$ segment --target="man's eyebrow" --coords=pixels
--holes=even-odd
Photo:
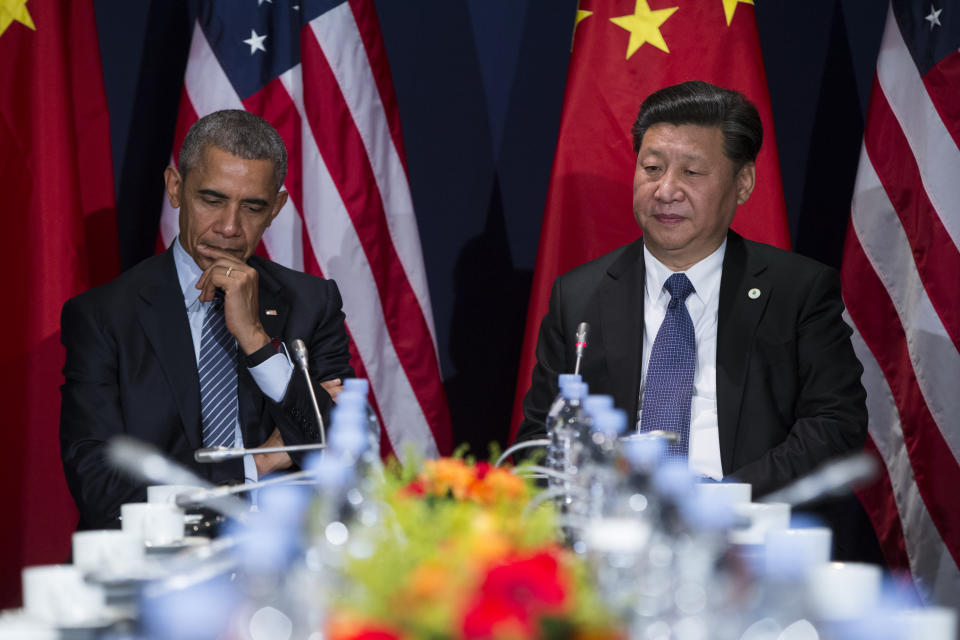
[[[227,195],[214,189],[204,188],[197,191],[199,194],[220,199],[230,199]],[[270,203],[262,198],[245,198],[240,201],[244,204],[264,207]]]
[[[638,155],[642,156],[646,154],[662,158],[666,156],[664,152],[656,148],[649,148],[643,151]],[[687,153],[681,154],[681,158],[688,160],[707,160],[704,155],[693,152],[689,152]]]

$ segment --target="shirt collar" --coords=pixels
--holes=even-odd
[[[683,272],[690,281],[695,290],[694,294],[705,304],[714,294],[718,293],[723,261],[727,241],[725,237],[720,246],[712,253]],[[645,284],[650,301],[658,300],[661,295],[670,295],[663,288],[666,279],[675,272],[670,269],[651,254],[644,244],[643,251],[646,277]]]
[[[184,299],[186,309],[189,308],[197,301],[201,292],[195,286],[203,272],[193,259],[186,251],[183,247],[178,236],[174,241],[173,254],[179,282]]]

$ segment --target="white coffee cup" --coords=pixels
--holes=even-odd
[[[893,612],[890,617],[897,631],[897,638],[907,639],[920,638],[924,640],[954,640],[957,636],[957,610],[945,607],[920,608],[906,609]]]
[[[184,535],[184,514],[183,510],[170,503],[128,503],[121,506],[122,529],[138,537],[148,546],[168,545],[182,540]]]
[[[788,503],[751,503],[734,504],[733,509],[736,515],[749,520],[749,525],[744,528],[737,528],[729,531],[729,541],[734,544],[755,545],[760,545],[764,543],[767,532],[771,530],[784,529],[789,527],[791,510]]]
[[[713,501],[721,501],[730,506],[742,503],[750,503],[752,494],[752,485],[748,483],[719,483],[706,482],[695,485],[700,498]]]
[[[876,604],[879,597],[881,581],[881,570],[876,564],[832,562],[811,568],[808,574],[806,585],[808,603],[816,618],[827,621],[841,621],[857,619],[868,613]]]
[[[61,636],[56,625],[50,622],[42,621],[26,613],[22,611],[7,611],[0,614],[0,640],[59,640]]]
[[[765,541],[765,564],[768,575],[779,578],[802,578],[811,568],[830,562],[832,543],[832,531],[827,527],[771,529],[766,532]]]
[[[131,573],[141,567],[144,559],[144,544],[139,536],[129,531],[119,530],[92,530],[75,532],[72,537],[73,564],[85,572],[92,572],[110,575],[121,575]]]
[[[24,611],[31,617],[60,626],[77,626],[102,619],[106,616],[105,597],[102,587],[85,582],[82,571],[74,565],[42,565],[23,568],[22,573],[23,601]]]
[[[589,550],[599,553],[621,553],[625,554],[638,553],[648,544],[652,533],[652,527],[648,521],[634,518],[600,518],[589,523],[584,532],[584,540]]]
[[[178,496],[192,493],[202,490],[201,487],[186,485],[154,485],[147,487],[147,502],[152,504],[159,503],[164,503],[175,504]]]

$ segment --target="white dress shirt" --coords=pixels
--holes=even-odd
[[[205,315],[212,302],[199,302],[200,292],[195,286],[203,272],[182,246],[178,236],[174,242],[174,258],[179,282],[183,295],[198,367],[199,363],[202,328]],[[285,353],[279,352],[258,365],[248,369],[261,391],[275,402],[279,402],[283,398],[295,368]],[[255,482],[258,478],[255,463],[251,454],[244,457],[244,473],[246,482]],[[234,418],[235,436],[234,447],[244,447],[243,438],[238,416]]]
[[[688,463],[694,472],[719,480],[723,477],[720,454],[716,392],[716,364],[719,291],[726,243],[725,239],[717,250],[684,272],[696,291],[686,298],[685,304],[694,326],[697,355],[691,411]],[[643,354],[643,378],[641,383],[637,426],[639,430],[646,376],[651,351],[671,297],[663,286],[667,278],[675,272],[659,261],[643,247],[645,270]]]

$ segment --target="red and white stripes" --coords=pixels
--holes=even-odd
[[[289,170],[285,185],[291,197],[262,239],[267,256],[282,265],[337,280],[341,292],[358,375],[366,375],[388,439],[383,451],[401,453],[410,444],[421,455],[431,457],[451,451],[451,435],[448,410],[440,375],[437,345],[423,260],[399,134],[399,123],[376,18],[368,0],[351,0],[315,18],[300,33],[301,63],[270,82],[265,88],[242,102],[225,74],[199,25],[194,30],[174,146],[177,151],[187,130],[201,116],[219,109],[241,108],[265,117],[281,134],[289,151]],[[177,235],[177,214],[165,203],[160,226],[164,245]]]
[[[906,561],[918,591],[926,601],[960,606],[960,514],[955,493],[960,485],[960,276],[960,192],[960,151],[952,134],[958,125],[940,114],[957,113],[960,97],[954,90],[950,109],[936,103],[945,95],[937,89],[935,100],[917,69],[891,11],[881,45],[854,194],[843,264],[843,282],[849,322],[854,328],[854,347],[865,369],[863,380],[868,392],[869,435],[889,477],[862,496],[889,562]],[[958,66],[956,53],[940,63],[930,75],[938,78],[944,64]]]

